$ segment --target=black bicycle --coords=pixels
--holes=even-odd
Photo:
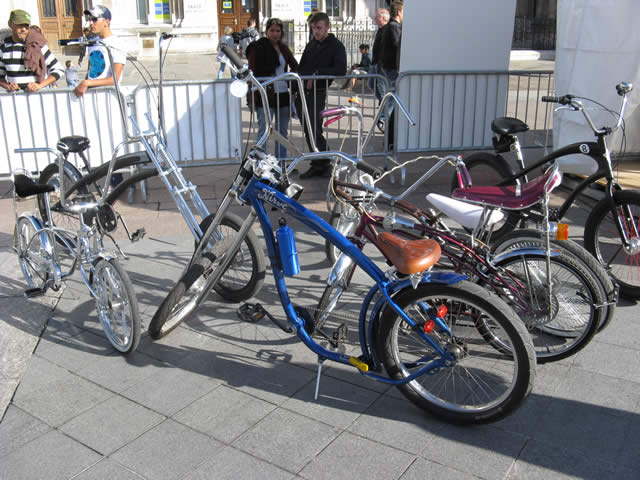
[[[619,83],[615,89],[622,99],[619,111],[611,113],[617,116],[617,124],[612,127],[596,127],[581,100],[585,100],[602,106],[595,101],[569,94],[561,96],[543,96],[541,101],[556,103],[574,111],[581,112],[595,135],[596,142],[581,142],[570,144],[552,152],[529,166],[525,167],[517,134],[528,130],[528,126],[518,119],[505,117],[495,119],[492,123],[495,153],[483,152],[473,154],[464,160],[476,185],[497,185],[502,186],[519,185],[528,180],[527,174],[562,157],[577,154],[586,155],[596,162],[597,170],[579,183],[560,207],[551,209],[550,220],[556,222],[563,218],[578,196],[588,187],[602,179],[606,181],[604,196],[591,211],[585,223],[584,236],[584,246],[597,259],[620,286],[620,295],[634,300],[640,298],[640,191],[623,189],[616,181],[606,137],[621,127],[628,95],[632,90],[631,83]],[[505,221],[493,232],[493,238],[497,239],[515,228],[523,228],[530,222],[539,224],[542,219],[542,212],[535,208],[522,211],[505,211]],[[510,150],[515,153],[519,170],[515,173],[509,161],[500,154]],[[451,183],[452,190],[459,187],[458,178],[454,177]]]

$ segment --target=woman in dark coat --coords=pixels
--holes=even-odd
[[[249,67],[257,78],[277,76],[289,70],[296,71],[298,67],[298,63],[293,56],[288,46],[281,41],[283,28],[283,22],[277,18],[270,18],[266,24],[266,36],[250,44],[246,51]],[[287,82],[280,81],[268,86],[269,107],[272,119],[274,114],[276,115],[275,127],[283,137],[287,137],[290,114],[290,90]],[[266,128],[266,122],[265,113],[261,98],[256,91],[251,94],[253,108],[255,108],[258,120],[258,139],[262,136]],[[285,158],[287,154],[286,149],[276,141],[276,157]]]

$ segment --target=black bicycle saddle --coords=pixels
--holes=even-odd
[[[529,129],[528,125],[520,120],[516,118],[506,117],[500,117],[493,120],[491,126],[493,132],[500,135],[513,134],[528,131]]]
[[[60,152],[65,153],[77,153],[82,152],[89,148],[90,141],[87,137],[81,136],[73,135],[60,138],[57,144],[57,148]]]

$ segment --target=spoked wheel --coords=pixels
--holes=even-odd
[[[416,329],[412,328],[392,309],[387,307],[382,315],[378,338],[379,353],[390,378],[403,381],[429,363],[437,367],[399,387],[405,396],[418,406],[448,421],[469,424],[485,423],[497,420],[511,413],[524,399],[532,388],[535,375],[535,357],[531,341],[523,325],[503,301],[479,286],[465,281],[452,285],[422,284],[417,289],[407,288],[397,294],[394,300],[417,325]],[[509,353],[500,353],[484,339],[476,326],[480,318],[509,345]],[[440,310],[441,317],[448,330],[437,325],[429,334],[425,327],[431,320],[427,312],[430,308]],[[424,337],[426,335],[446,351],[449,358],[443,359]]]
[[[107,338],[114,348],[120,352],[125,354],[133,352],[139,343],[141,330],[137,301],[134,290],[127,273],[116,259],[109,259],[99,258],[95,263],[92,278],[92,287],[97,296],[96,301],[97,310],[100,322]]]
[[[216,285],[214,289],[218,294],[228,301],[239,302],[246,300],[254,296],[261,288],[265,277],[266,261],[263,249],[254,232],[249,231],[234,259]],[[211,241],[207,251],[216,259],[221,260],[230,246],[235,240],[243,222],[241,218],[227,211],[214,235],[217,239]],[[213,220],[214,215],[210,215],[201,222],[201,229],[204,233]]]
[[[600,331],[610,324],[616,310],[617,289],[609,274],[592,254],[572,240],[551,240],[552,248],[559,248],[574,256],[590,270],[605,301],[603,308],[603,314],[598,329]],[[522,248],[544,248],[544,238],[542,232],[531,229],[517,229],[505,235],[497,242],[492,245],[492,253],[496,255],[511,249]]]
[[[209,278],[235,240],[242,224],[241,218],[227,212],[223,218],[220,226],[213,234],[216,238],[212,239],[202,256],[193,263],[182,276],[163,301],[154,315],[149,326],[149,334],[154,339],[158,339],[166,335],[189,317],[206,297],[212,288]],[[232,262],[214,288],[223,298],[233,301],[240,301],[250,298],[261,288],[265,274],[265,264],[264,253],[254,233],[250,231],[243,241]],[[210,216],[202,221],[203,233],[214,217]]]
[[[37,218],[28,216],[24,216],[19,218],[14,231],[14,243],[17,250],[19,262],[26,281],[30,289],[42,288],[48,279],[49,267],[51,261],[54,255],[54,249],[48,235],[45,232],[35,233],[43,227]]]
[[[71,163],[65,162],[63,177],[61,179],[58,165],[54,163],[47,166],[41,173],[38,182],[42,184],[48,184],[55,187],[55,191],[48,194],[50,200],[51,218],[48,217],[44,198],[46,194],[38,194],[38,207],[40,215],[45,223],[69,230],[73,232],[78,232],[80,225],[79,215],[63,210],[60,200],[60,190],[61,182],[64,182],[64,184],[67,200],[73,202],[74,199],[81,199],[84,201],[95,201],[95,195],[91,194],[86,186],[76,189],[71,188],[74,183],[81,179],[82,175]]]
[[[638,235],[640,231],[640,192],[628,190],[614,192],[615,215],[611,213],[609,199],[605,198],[598,203],[589,216],[585,225],[584,240],[585,248],[593,254],[620,286],[620,296],[635,300],[640,299],[640,239]],[[631,244],[626,248],[624,247],[616,226],[617,219]]]
[[[604,299],[595,279],[585,266],[569,254],[561,252],[551,257],[551,296],[548,289],[546,255],[542,254],[528,253],[526,250],[520,255],[495,260],[495,265],[503,271],[502,276],[506,282],[512,282],[514,287],[520,289],[515,292],[504,287],[497,292],[501,297],[509,302],[517,315],[529,330],[539,363],[563,359],[575,353],[586,346],[596,332],[605,312],[596,306],[603,304]],[[490,332],[481,329],[480,330],[495,348],[503,352],[509,348]]]

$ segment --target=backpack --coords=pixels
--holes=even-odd
[[[244,55],[246,56],[246,50],[249,44],[254,41],[259,39],[259,35],[256,29],[247,27],[242,30],[241,39],[240,37],[239,47]]]

